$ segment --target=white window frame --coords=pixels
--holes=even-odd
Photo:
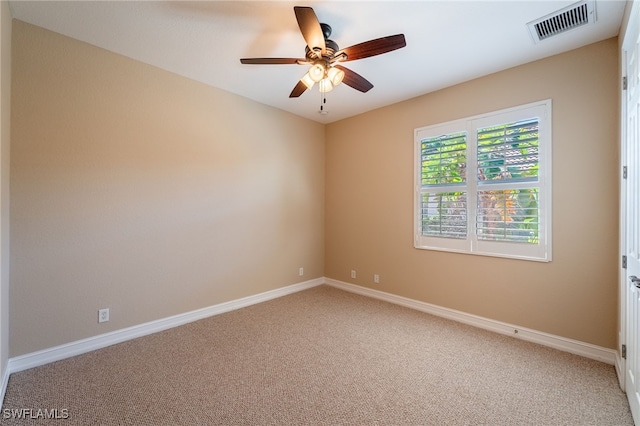
[[[445,251],[546,262],[552,261],[552,178],[552,152],[552,103],[550,99],[475,116],[415,129],[414,134],[414,183],[415,187],[414,208],[414,247],[418,249]],[[477,173],[477,129],[529,119],[534,117],[539,119],[538,157],[539,167],[537,182],[518,184],[518,188],[534,187],[539,189],[539,215],[538,244],[479,240],[476,235],[477,189],[485,185],[478,184]],[[421,140],[464,131],[467,133],[467,161],[466,184],[454,186],[444,185],[436,187],[422,188]],[[422,235],[422,194],[426,192],[445,192],[449,190],[467,191],[467,239],[458,239]],[[484,188],[494,190],[507,189],[507,185],[493,183]]]

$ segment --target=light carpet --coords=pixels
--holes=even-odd
[[[326,286],[311,289],[11,375],[3,405],[2,424],[127,425],[551,425],[633,425],[625,395],[619,388],[613,366]],[[30,418],[54,414],[64,419],[53,420],[8,418],[22,409]]]

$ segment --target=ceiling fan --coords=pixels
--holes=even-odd
[[[290,94],[290,98],[298,97],[317,82],[320,92],[327,92],[342,82],[359,91],[364,93],[373,88],[373,84],[357,73],[342,66],[338,63],[370,57],[389,52],[407,46],[403,33],[371,40],[342,49],[334,41],[329,39],[332,29],[328,24],[320,23],[312,7],[305,7],[295,6],[294,10],[298,25],[306,43],[305,58],[246,58],[240,59],[242,64],[288,64],[311,65],[310,69],[296,85]]]

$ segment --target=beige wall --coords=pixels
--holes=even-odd
[[[325,276],[457,310],[609,348],[616,348],[618,248],[618,65],[617,42],[615,38],[560,55],[511,69],[329,125],[326,130],[326,203]],[[553,100],[553,262],[544,263],[413,249],[413,132],[415,128],[523,104],[549,98]],[[373,284],[373,273],[381,276],[380,285]],[[358,279],[350,279],[351,269],[357,269]]]
[[[11,357],[322,276],[340,280],[610,348],[615,348],[617,288],[618,65],[617,40],[613,39],[473,81],[325,126],[294,116],[18,21],[14,21],[11,163]],[[418,250],[413,248],[413,128],[548,98],[553,99],[554,259],[550,264]],[[97,325],[97,309],[110,307],[111,322]],[[372,274],[381,274],[381,284],[373,285]],[[350,269],[358,270],[358,279],[349,278]],[[305,267],[305,277],[297,277],[298,267]]]
[[[9,299],[10,277],[9,268],[10,264],[9,237],[9,184],[10,146],[11,96],[11,60],[12,20],[8,2],[3,0],[0,4],[0,118],[0,378],[4,376],[9,355]]]
[[[172,74],[19,21],[13,21],[13,75],[11,177],[11,357],[323,276],[324,254],[324,126]],[[111,309],[111,322],[97,324],[97,310],[106,307]],[[298,267],[304,267],[305,275],[299,278]]]

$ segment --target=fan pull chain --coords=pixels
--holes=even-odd
[[[321,94],[321,102],[320,109],[319,113],[323,115],[328,114],[328,110],[327,112],[324,107],[326,103],[326,93],[320,92]]]

